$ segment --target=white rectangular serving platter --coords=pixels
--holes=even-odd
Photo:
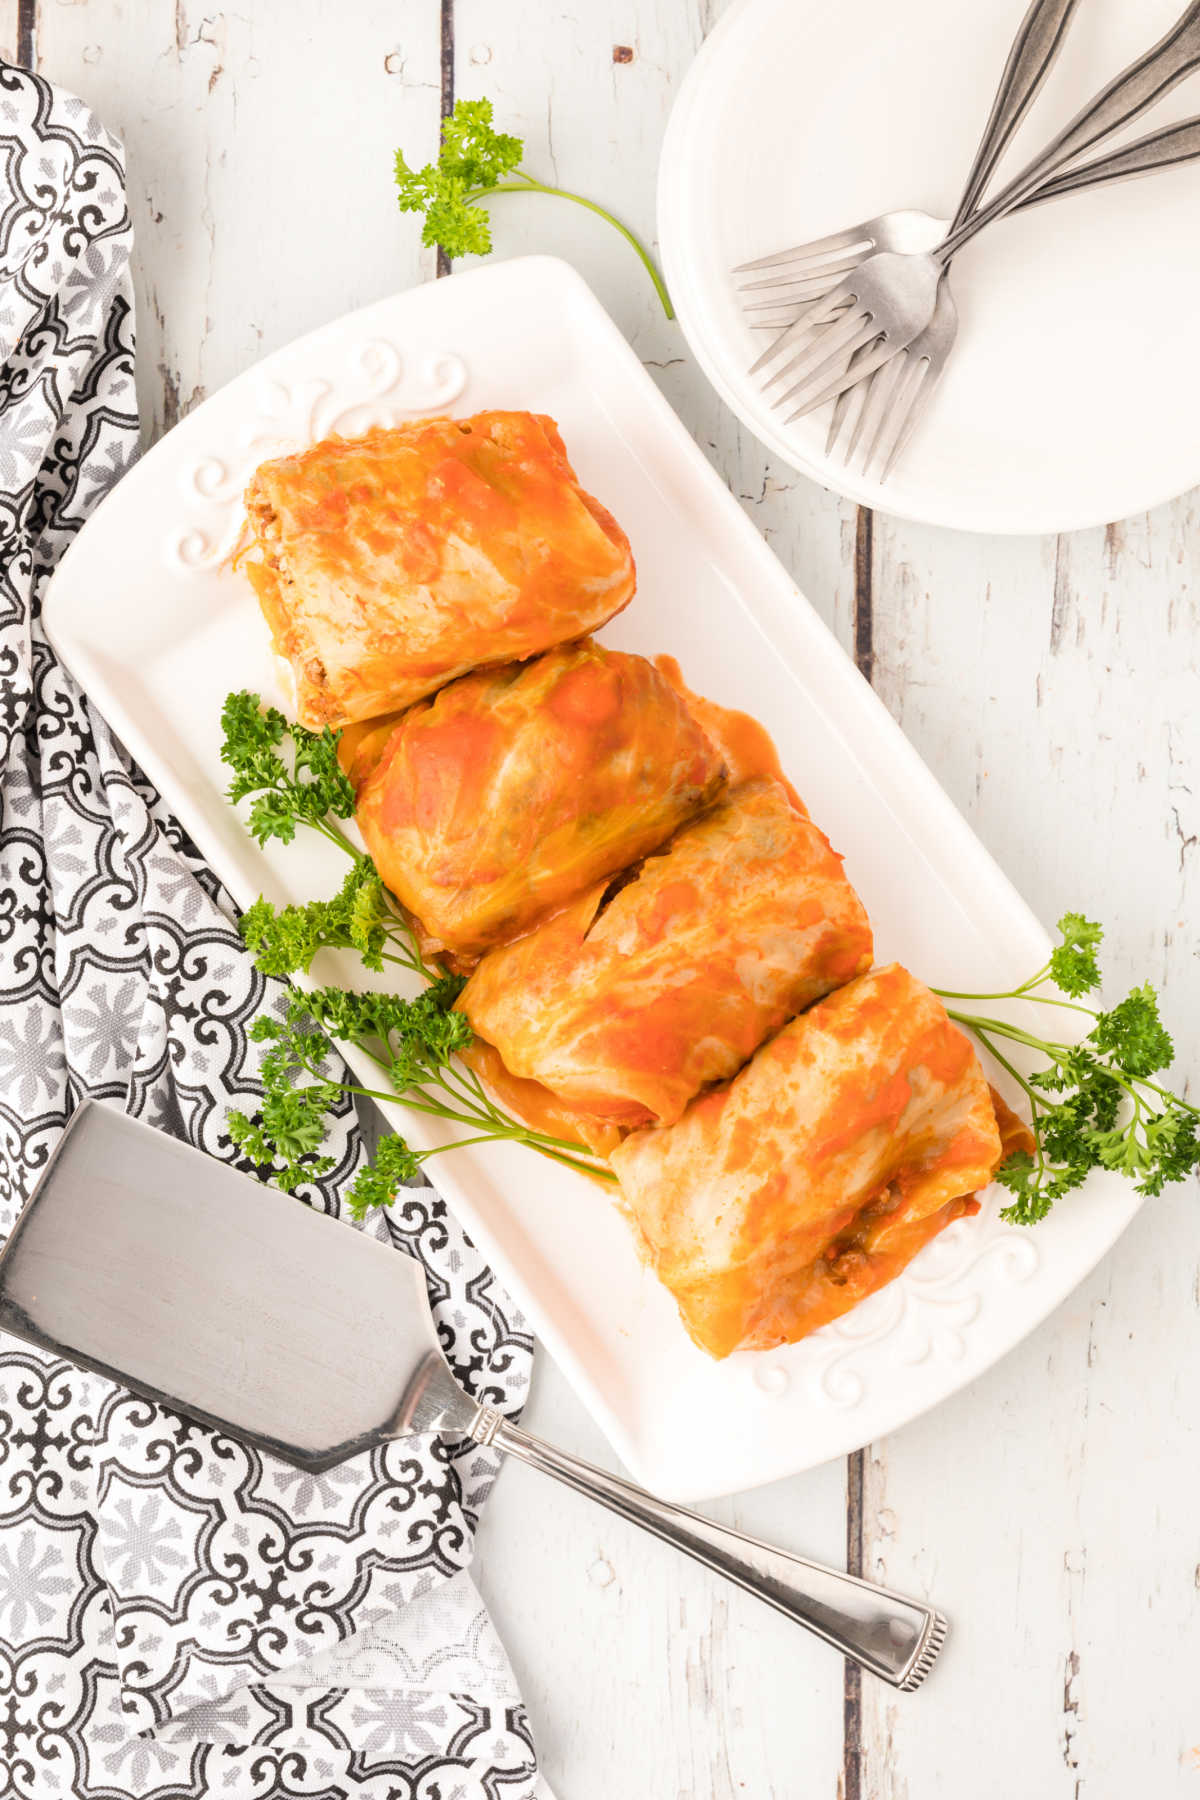
[[[390,298],[321,329],[262,361],[188,416],[133,469],[80,534],[51,585],[44,618],[51,641],[242,907],[262,892],[277,903],[332,892],[342,877],[338,853],[316,840],[259,850],[223,797],[219,713],[227,690],[247,686],[284,705],[266,633],[247,582],[227,565],[241,525],[241,489],[259,461],[337,431],[349,435],[425,413],[525,407],[555,416],[582,483],[613,511],[630,536],[639,569],[638,595],[601,638],[626,651],[674,653],[693,689],[760,717],[775,737],[786,770],[839,850],[873,920],[879,961],[899,959],[932,984],[976,991],[1011,987],[1045,961],[1048,938],[723,485],[579,276],[558,260],[536,256],[489,266]],[[438,1157],[430,1174],[636,1477],[662,1495],[690,1499],[737,1491],[805,1469],[890,1432],[978,1375],[1043,1319],[1093,1266],[1137,1209],[1138,1196],[1115,1176],[1096,1176],[1033,1232],[1003,1225],[994,1188],[978,1218],[955,1223],[896,1281],[835,1325],[785,1349],[712,1361],[687,1339],[668,1294],[641,1265],[617,1207],[596,1185],[514,1145],[487,1145]],[[415,1144],[434,1142],[438,1127],[396,1103],[384,1110]],[[349,953],[328,953],[322,979],[362,983],[361,967]]]

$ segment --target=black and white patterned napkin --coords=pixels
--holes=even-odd
[[[535,1756],[510,1670],[467,1572],[477,1512],[496,1473],[491,1453],[420,1440],[381,1449],[319,1477],[297,1472],[3,1337],[0,1344],[0,1767],[18,1800],[124,1800],[124,1796],[413,1800],[523,1800],[537,1788]],[[39,627],[39,591],[80,525],[137,454],[129,232],[121,148],[78,101],[27,72],[0,63],[0,1222],[6,1231],[81,1094],[122,1108],[227,1160],[226,1111],[254,1103],[257,1052],[245,1025],[280,995],[254,971],[233,927],[231,901],[50,649]],[[518,1317],[430,1187],[409,1189],[371,1228],[423,1260],[444,1345],[462,1380],[477,1394],[514,1411],[528,1386],[531,1345]],[[363,1151],[350,1111],[333,1131],[334,1173],[304,1196],[330,1213]]]

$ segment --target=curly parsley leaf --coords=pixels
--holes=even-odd
[[[226,796],[235,804],[254,795],[249,814],[249,830],[261,845],[273,837],[290,844],[300,824],[316,829],[352,856],[357,854],[329,818],[351,818],[355,802],[354,788],[338,763],[338,735],[327,727],[319,734],[287,721],[275,707],[263,707],[259,696],[243,691],[228,695],[222,711],[223,739],[220,756],[233,772]],[[285,740],[290,740],[290,757],[285,750]]]
[[[375,1162],[361,1169],[345,1195],[350,1216],[361,1221],[372,1208],[391,1206],[397,1189],[419,1177],[421,1158],[400,1134],[390,1134],[381,1140],[376,1151]]]
[[[446,974],[411,1000],[392,994],[321,987],[309,992],[289,991],[282,1016],[265,1015],[256,1020],[248,1035],[265,1046],[260,1066],[262,1101],[257,1114],[233,1113],[229,1119],[230,1136],[269,1178],[289,1192],[333,1165],[319,1154],[331,1109],[348,1094],[382,1100],[403,1096],[413,1109],[467,1128],[457,1143],[496,1138],[525,1143],[574,1168],[612,1179],[611,1173],[579,1145],[532,1130],[493,1105],[475,1076],[455,1065],[454,1056],[473,1040],[469,1021],[455,1006],[465,978]],[[422,1163],[439,1148],[417,1151],[395,1134],[382,1140],[373,1165],[359,1173],[347,1197],[352,1216],[359,1217],[372,1205],[390,1203],[396,1187],[413,1178]],[[329,1041],[352,1044],[366,1051],[388,1078],[388,1089],[364,1088],[328,1070]]]
[[[490,222],[486,210],[471,199],[467,185],[459,179],[440,173],[435,165],[427,165],[420,171],[409,170],[401,152],[397,150],[395,172],[400,210],[423,213],[422,243],[431,248],[441,247],[449,258],[457,258],[468,255],[488,255],[493,247]]]
[[[422,241],[429,247],[441,246],[450,257],[488,253],[493,249],[488,213],[475,202],[479,195],[492,191],[519,166],[523,151],[522,139],[494,131],[492,102],[483,99],[475,101],[460,100],[443,125],[439,160],[414,171],[400,150],[395,153],[395,180],[400,211],[424,214]]]
[[[1078,913],[1068,912],[1057,923],[1063,941],[1051,953],[1048,972],[1050,978],[1061,991],[1071,997],[1077,997],[1098,987],[1101,980],[1097,952],[1103,937],[1102,927]]]
[[[1082,1183],[1091,1164],[1065,1163],[1048,1173],[1025,1151],[1019,1150],[1012,1153],[995,1173],[995,1180],[1014,1195],[1013,1202],[1002,1210],[1002,1217],[1010,1222],[1032,1225],[1046,1216],[1057,1199]]]
[[[409,931],[403,920],[391,909],[381,882],[369,857],[358,856],[334,898],[278,907],[260,897],[241,918],[239,928],[260,972],[282,978],[298,972],[307,973],[317,952],[324,948],[348,948],[357,951],[366,967],[380,973],[387,962],[422,971]]]
[[[423,215],[422,242],[430,247],[440,247],[450,258],[488,254],[492,248],[490,221],[479,201],[495,193],[538,192],[573,201],[600,216],[615,228],[633,248],[648,273],[669,320],[675,318],[669,295],[652,257],[640,240],[609,211],[580,195],[542,183],[519,167],[525,146],[519,137],[495,130],[491,100],[458,100],[451,115],[444,120],[438,161],[413,169],[401,150],[395,152],[394,172],[399,210]]]
[[[439,164],[441,171],[459,178],[470,187],[491,187],[519,168],[524,148],[523,141],[517,136],[495,131],[492,103],[486,97],[475,101],[459,100],[443,124]]]
[[[1145,1078],[1170,1065],[1174,1058],[1174,1043],[1160,1020],[1156,993],[1148,983],[1136,988],[1115,1007],[1098,1015],[1095,1027],[1089,1035],[1101,1051],[1117,1059],[1130,1076]]]
[[[261,1110],[252,1117],[238,1110],[230,1113],[226,1122],[230,1138],[258,1168],[260,1173],[288,1193],[303,1184],[327,1174],[333,1167],[333,1158],[319,1154],[326,1135],[329,1109],[339,1094],[335,1084],[317,1083],[299,1089],[273,1083],[265,1088]]]
[[[1030,1103],[1035,1152],[1014,1151],[996,1172],[996,1180],[1014,1196],[1001,1217],[1019,1224],[1034,1224],[1046,1216],[1058,1198],[1080,1186],[1094,1167],[1120,1173],[1144,1195],[1155,1195],[1200,1167],[1200,1109],[1149,1078],[1171,1065],[1175,1046],[1160,1017],[1157,994],[1149,984],[1141,984],[1108,1011],[1079,1005],[1079,996],[1100,986],[1098,949],[1104,935],[1100,925],[1073,911],[1059,921],[1060,940],[1043,969],[1006,995],[944,995],[959,1000],[1023,999],[1082,1012],[1093,1024],[1076,1044],[1041,1036],[993,1016],[950,1010],[950,1016],[970,1028],[1024,1089]],[[1046,1064],[1025,1078],[1002,1054],[1000,1043],[1016,1043],[1042,1054]],[[1045,991],[1048,986],[1069,997],[1065,1001]]]

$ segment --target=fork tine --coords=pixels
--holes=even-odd
[[[787,327],[791,322],[793,315],[783,309],[772,318],[763,320],[755,319],[746,320],[747,327],[754,331],[770,330],[778,333]],[[820,322],[813,327],[815,332],[822,332],[832,320]],[[834,315],[834,319],[843,316],[840,312]]]
[[[825,446],[826,457],[832,457],[839,437],[847,423],[852,434],[857,434],[857,417],[863,403],[863,397],[867,384],[857,383],[839,393],[835,402]]]
[[[812,279],[801,284],[791,284],[765,294],[760,298],[750,299],[745,296],[754,290],[739,290],[738,296],[744,314],[790,304],[797,306],[822,296],[837,286],[846,270],[839,269]]]
[[[736,290],[741,296],[765,290],[775,295],[784,289],[809,286],[820,280],[828,280],[831,286],[833,280],[857,267],[863,259],[859,254],[815,262],[812,266],[765,280],[741,283]]]
[[[789,423],[833,399],[846,388],[866,379],[894,354],[882,337],[876,334],[876,341],[852,370],[846,369],[823,384],[814,384],[810,376],[799,385],[804,391],[801,403],[783,422]],[[864,345],[870,339],[869,331],[863,338]]]
[[[833,314],[842,303],[852,301],[854,297],[848,276],[832,290],[803,307],[794,320],[763,352],[748,371],[749,376],[756,374],[779,353],[808,337],[814,325],[820,322],[822,313]]]
[[[831,332],[858,314],[860,309],[853,303],[836,307],[821,302],[809,309],[808,322],[792,344],[788,344],[789,331],[785,331],[777,341],[785,344],[794,352],[772,372],[764,377],[763,386],[767,390],[791,376],[824,345],[825,355],[829,353]]]
[[[849,366],[858,350],[866,346],[879,334],[871,318],[855,310],[850,317],[839,322],[835,341],[832,333],[818,341],[813,350],[825,353],[804,372],[794,384],[772,400],[772,406],[781,406],[803,391],[810,390],[814,382],[819,389],[833,381],[824,397],[832,398],[845,387],[851,386],[871,372],[864,366],[862,376],[849,372]],[[835,375],[833,369],[835,364],[839,365]]]
[[[851,448],[857,438],[861,423],[861,412],[870,388],[872,376],[864,382],[856,382],[851,386],[843,389],[835,399],[826,446],[826,456],[832,456],[839,434],[844,424],[849,428]],[[848,361],[847,368],[855,368],[867,353],[865,348],[856,352]]]
[[[799,315],[799,307],[794,304],[790,307],[778,301],[773,308],[773,319],[769,313],[764,317],[744,315],[746,324],[752,329],[760,329],[773,326],[778,332],[795,322]],[[826,319],[815,319],[813,328],[819,330],[843,314],[846,308],[851,302],[847,301],[837,307],[830,310]]]
[[[762,269],[779,267],[794,261],[803,262],[862,243],[869,250],[874,247],[874,240],[864,225],[857,225],[840,232],[828,235],[771,255],[743,263],[734,268],[733,274],[749,273]]]
[[[892,357],[868,378],[869,392],[859,419],[859,428],[846,453],[846,463],[851,462],[860,441],[864,444],[862,466],[865,471],[883,430],[897,405],[908,369],[907,353],[901,350]]]
[[[849,306],[829,320],[814,323],[803,345],[775,372],[766,378],[763,385],[764,391],[769,394],[771,388],[791,377],[797,382],[807,379],[807,370],[825,363],[840,352],[844,361],[849,359],[853,349],[847,348],[863,319],[857,307]],[[790,387],[773,396],[771,403],[777,406],[791,391]]]
[[[928,367],[927,361],[922,358],[911,361],[906,380],[897,392],[895,403],[863,459],[862,469],[865,476],[874,473],[877,479],[881,468],[890,466],[897,443],[903,431],[924,380]]]
[[[812,321],[794,340],[795,354],[791,356],[772,374],[766,377],[763,384],[767,389],[784,378],[795,368],[807,360],[820,337],[821,321]],[[756,368],[775,354],[775,345],[760,358]],[[789,340],[790,327],[776,340],[776,344]]]
[[[885,364],[864,379],[857,382],[853,388],[844,391],[835,402],[835,406],[850,395],[860,396],[854,427],[843,452],[843,461],[846,466],[850,466],[862,436],[864,425],[877,409],[881,390],[880,385],[885,379],[889,365]]]
[[[928,360],[922,360],[917,366],[909,392],[905,396],[905,408],[900,417],[889,447],[885,446],[881,451],[882,469],[878,477],[880,485],[886,483],[894,466],[910,439],[918,421],[924,412],[940,379],[941,369],[935,372]]]
[[[749,317],[744,321],[750,329],[756,330],[772,325],[778,334],[783,331],[797,318],[795,312],[785,308],[777,308],[773,318],[762,319]],[[811,341],[814,335],[819,335],[840,319],[845,317],[848,308],[844,306],[829,313],[828,317],[814,319],[804,335],[806,341]],[[783,375],[792,364],[791,360],[778,371],[778,375]],[[764,378],[768,386],[777,378],[776,374]],[[797,354],[804,346],[798,346]]]

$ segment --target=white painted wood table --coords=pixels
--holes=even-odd
[[[1200,1211],[1191,1185],[1149,1203],[1122,1243],[1057,1315],[986,1377],[929,1416],[853,1458],[716,1508],[722,1519],[938,1600],[955,1623],[940,1669],[915,1698],[857,1679],[823,1646],[623,1525],[515,1465],[503,1475],[481,1534],[477,1570],[526,1691],[548,1776],[562,1800],[834,1800],[1171,1800],[1200,1794]],[[651,238],[656,160],[670,101],[722,0],[343,0],[267,0],[225,12],[212,0],[2,0],[0,45],[85,97],[126,141],[136,237],[140,391],[150,437],[263,353],[333,316],[438,272],[393,201],[389,164],[398,143],[417,162],[434,154],[440,115],[455,95],[493,97],[500,125],[525,135],[529,167],[608,203]],[[1185,1071],[1200,1057],[1197,987],[1200,523],[1195,496],[1106,529],[1053,540],[980,539],[907,525],[853,508],[764,456],[707,388],[632,257],[605,225],[561,201],[509,196],[492,205],[498,255],[550,248],[578,264],[756,523],[1043,919],[1077,905],[1106,919],[1115,977],[1162,983]],[[612,1457],[544,1356],[528,1419],[567,1446],[604,1463]]]

